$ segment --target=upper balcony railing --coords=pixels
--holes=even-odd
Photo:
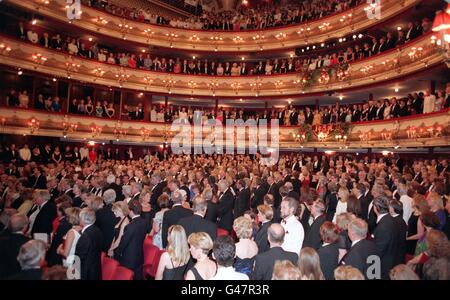
[[[447,146],[450,133],[450,112],[448,109],[443,111],[394,119],[347,124],[329,124],[316,127],[294,126],[267,127],[269,136],[278,135],[279,149],[297,149],[303,147],[317,147],[329,149],[370,148],[390,147],[394,148],[403,147],[422,147]],[[8,108],[2,107],[0,111],[0,133],[7,134],[29,135],[59,137],[84,140],[111,141],[158,145],[165,143],[170,144],[174,136],[181,131],[181,127],[187,126],[192,128],[190,124],[172,126],[172,124],[113,120],[106,118],[99,118],[16,108]],[[236,134],[236,128],[230,130],[222,130],[228,135],[223,137],[225,139],[230,137],[230,133]],[[207,137],[211,132],[203,132],[202,137]],[[245,139],[249,143],[250,137],[246,134]]]
[[[4,36],[0,37],[0,42],[3,46],[0,52],[0,63],[15,68],[21,68],[35,71],[57,77],[70,77],[76,80],[110,86],[122,87],[134,90],[166,94],[227,97],[255,97],[262,96],[281,97],[301,94],[323,92],[331,90],[335,91],[350,88],[361,87],[409,75],[444,62],[445,58],[436,44],[431,43],[433,35],[429,33],[397,48],[382,53],[353,63],[344,67],[340,66],[336,68],[287,74],[267,76],[256,76],[228,77],[176,74],[164,74],[160,72],[146,71],[139,69],[126,68],[72,56]]]
[[[70,22],[74,27],[102,34],[113,38],[124,39],[141,44],[180,49],[202,51],[241,52],[274,50],[275,49],[300,47],[305,45],[318,44],[330,39],[337,39],[350,34],[361,31],[385,21],[417,5],[422,0],[386,0],[382,2],[381,12],[379,16],[368,14],[366,10],[367,4],[355,7],[350,10],[321,19],[297,25],[256,31],[232,32],[213,32],[173,28],[155,25],[124,19],[96,9],[83,6],[82,11],[79,15],[80,19],[68,20],[64,1],[51,1],[46,6],[42,0],[23,1],[19,0],[7,0],[8,3],[62,22]]]

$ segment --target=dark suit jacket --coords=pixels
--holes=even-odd
[[[369,199],[367,199],[363,194],[359,199],[360,204],[362,212],[361,213],[361,218],[365,220],[369,219],[368,218],[368,215]]]
[[[50,235],[52,231],[52,226],[53,222],[57,215],[56,209],[56,205],[52,202],[48,201],[48,202],[44,204],[37,215],[32,228],[31,233],[31,234],[38,233],[46,233]]]
[[[60,221],[56,231],[52,239],[51,244],[46,256],[46,259],[49,266],[57,265],[61,265],[62,264],[62,260],[61,256],[56,253],[56,251],[58,247],[62,242],[63,244],[63,238],[72,227],[72,226],[67,220],[64,216]]]
[[[249,209],[250,209],[250,190],[247,188],[243,188],[238,194],[234,204],[234,217],[236,218],[244,215],[244,212]]]
[[[274,265],[276,260],[287,260],[291,261],[295,266],[298,260],[298,256],[296,253],[284,251],[281,247],[273,247],[267,251],[256,256],[255,261],[254,270],[252,276],[252,280],[271,280],[273,272]]]
[[[218,204],[216,203],[212,203],[210,200],[207,205],[207,210],[206,214],[204,218],[206,220],[208,220],[214,223],[217,223],[218,215]]]
[[[338,267],[339,259],[339,243],[330,244],[319,248],[317,252],[319,256],[321,269],[324,276],[326,280],[334,280],[334,270]]]
[[[102,233],[103,237],[103,245],[102,250],[106,253],[109,249],[113,240],[115,232],[115,228],[114,228],[118,221],[118,218],[114,214],[112,210],[112,205],[108,205],[96,211],[96,220],[95,225],[99,228]]]
[[[31,175],[28,180],[28,185],[30,188],[41,189],[46,189],[47,187],[47,181],[45,175],[41,174],[37,179],[35,175]]]
[[[177,205],[172,208],[164,213],[162,224],[162,241],[164,249],[167,245],[168,228],[173,225],[178,225],[180,220],[185,217],[187,217],[192,215],[192,211],[181,206],[182,205]]]
[[[80,259],[81,269],[80,275],[82,280],[102,280],[101,254],[103,243],[103,237],[101,231],[94,225],[90,225],[81,235],[77,243],[75,253]]]
[[[258,252],[259,254],[265,252],[270,249],[270,246],[268,240],[268,228],[273,223],[269,221],[263,224],[262,224],[257,233],[255,239],[255,241],[258,246]]]
[[[396,232],[398,233],[397,240],[398,238],[398,248],[396,252],[397,256],[394,261],[394,266],[399,265],[397,264],[402,264],[405,262],[406,248],[407,225],[404,220],[401,214],[393,218],[397,228]]]
[[[255,208],[259,205],[264,204],[264,197],[266,193],[266,191],[262,185],[261,185],[253,191],[253,197],[251,200],[251,208]]]
[[[382,279],[389,279],[389,272],[394,266],[395,261],[398,256],[399,246],[399,230],[394,219],[391,215],[387,214],[378,222],[376,227],[373,233],[374,237],[374,241],[376,246],[377,252],[380,257],[381,261],[381,273]]]
[[[331,193],[333,194],[328,194],[326,197],[326,220],[328,221],[332,221],[334,217],[336,211],[336,207],[338,202],[337,195],[336,193]]]
[[[207,232],[213,241],[216,239],[217,235],[217,225],[214,223],[205,219],[198,215],[194,214],[194,215],[182,218],[179,222],[180,225],[185,229],[186,235],[188,238],[190,234],[200,232]]]
[[[25,281],[32,280],[42,280],[42,273],[41,269],[31,269],[27,270],[23,270],[16,274],[6,279],[11,280],[27,280]]]
[[[364,239],[360,241],[350,248],[348,252],[344,256],[341,261],[341,264],[350,265],[360,270],[362,274],[366,277],[367,273],[366,272],[369,265],[367,262],[367,258],[372,255],[377,255],[377,249],[375,243],[372,241]]]
[[[21,246],[31,239],[21,234],[11,233],[1,237],[0,240],[0,279],[4,279],[18,273],[21,269],[19,264],[17,260],[17,256],[19,252]]]
[[[320,248],[322,243],[322,242],[320,234],[320,226],[326,221],[326,217],[323,213],[321,216],[317,217],[311,225],[307,232],[306,232],[302,248],[309,247],[310,247],[316,250]]]
[[[153,188],[150,200],[151,206],[157,211],[159,211],[159,206],[157,205],[157,201],[158,197],[162,194],[164,188],[167,184],[167,182],[165,181],[161,181]]]
[[[131,220],[131,221],[125,228],[120,242],[118,247],[114,251],[114,258],[119,261],[121,265],[134,271],[134,279],[142,279],[142,268],[144,261],[143,245],[146,235],[146,222],[144,218],[138,216]]]
[[[229,189],[220,197],[218,207],[218,227],[226,230],[230,232],[231,232],[232,228],[233,220],[234,220],[233,213],[234,201],[234,197],[230,190]]]

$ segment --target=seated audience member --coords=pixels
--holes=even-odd
[[[8,279],[15,280],[42,280],[42,272],[41,267],[44,263],[45,259],[46,244],[42,241],[38,240],[30,240],[22,245],[19,251],[17,258],[21,268],[21,271]]]
[[[213,247],[213,242],[211,238],[207,233],[203,232],[197,232],[189,235],[188,241],[190,248],[191,257],[196,260],[196,264],[187,272],[185,280],[207,280],[211,278],[216,274],[217,270],[217,266],[215,262],[210,259],[208,255]]]
[[[275,262],[274,269],[272,277],[272,280],[300,280],[301,276],[300,271],[296,265],[294,265],[291,261],[287,260],[279,261],[279,260]]]
[[[298,256],[296,253],[288,252],[281,247],[284,241],[285,233],[284,228],[279,224],[274,223],[269,226],[268,231],[268,240],[270,245],[270,249],[263,253],[257,255],[255,259],[254,271],[253,272],[252,279],[257,280],[270,280],[272,277],[275,261],[280,260],[290,260],[293,264],[297,264]]]
[[[334,276],[335,280],[365,280],[365,279],[363,275],[358,269],[351,266],[340,266],[334,270]]]
[[[178,225],[172,225],[168,231],[167,251],[162,254],[158,267],[155,279],[158,280],[183,280],[189,268],[189,262],[190,258],[189,251],[189,247],[185,232],[182,226]]]
[[[233,239],[229,236],[221,236],[216,239],[213,246],[213,257],[216,261],[217,265],[217,274],[209,280],[248,280],[249,278],[246,274],[240,273],[235,270],[233,266],[236,254],[236,248]]]

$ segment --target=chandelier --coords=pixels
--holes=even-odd
[[[10,46],[6,45],[3,43],[1,43],[0,46],[0,53],[3,55],[7,55],[11,52],[12,48]]]
[[[36,53],[32,55],[32,59],[35,64],[36,64],[34,67],[36,70],[39,64],[40,65],[44,64],[47,60],[47,58],[40,53]]]
[[[230,86],[234,91],[237,95],[240,88],[241,88],[241,84],[238,82],[234,82],[230,84]]]
[[[103,25],[104,25],[108,24],[108,21],[104,18],[100,16],[96,16],[98,17],[94,19],[94,21]]]
[[[31,134],[35,133],[38,129],[39,129],[40,125],[39,121],[35,120],[37,119],[32,118],[28,123],[28,127]]]
[[[319,141],[323,141],[327,139],[328,137],[328,133],[326,132],[320,131],[317,135]]]
[[[122,129],[121,121],[117,121],[113,132],[116,139],[116,141],[118,141],[122,138],[127,135],[127,130],[123,128]]]
[[[147,43],[151,42],[150,41],[150,38],[156,33],[150,29],[146,29],[143,31],[144,33],[147,37]]]
[[[216,90],[219,86],[218,80],[216,79],[212,80],[211,82],[207,83],[208,86],[211,91],[212,91],[213,95],[214,96],[215,96],[215,92]]]
[[[189,38],[190,41],[194,42],[198,42],[200,41],[200,37],[198,37],[195,33],[193,36],[192,34]]]
[[[169,93],[170,95],[171,93],[171,89],[176,82],[177,81],[173,80],[170,76],[169,78],[163,80],[163,82]]]
[[[94,138],[99,136],[102,132],[102,127],[94,125],[92,127],[91,125],[91,129],[92,137]]]
[[[93,72],[96,77],[94,80],[95,83],[96,79],[102,77],[105,73],[105,72],[102,68],[98,67],[99,68],[95,68],[93,71]]]
[[[130,77],[130,76],[123,67],[121,67],[119,73],[116,73],[115,76],[120,86],[121,87],[122,87],[122,83],[128,81],[128,80]]]
[[[145,141],[149,138],[150,134],[150,130],[143,128],[141,130],[141,136],[143,141]]]
[[[125,20],[124,21],[124,22],[118,24],[119,29],[122,35],[122,37],[125,41],[126,40],[126,36],[133,28],[130,24],[129,26]]]
[[[147,76],[143,78],[143,80],[146,84],[145,88],[146,90],[152,85],[153,81],[153,79],[149,76]]]
[[[66,115],[64,119],[62,126],[63,124],[63,135],[65,139],[68,133],[72,133],[76,131],[78,127],[78,124],[74,123],[68,122],[68,118]]]

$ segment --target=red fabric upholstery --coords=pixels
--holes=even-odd
[[[159,250],[158,248],[158,252],[155,256],[150,269],[149,271],[149,275],[154,278],[155,278],[157,271],[159,263],[161,256],[165,251],[163,250]]]
[[[229,234],[230,233],[226,230],[219,228],[217,228],[217,235],[218,237],[223,236],[228,236]]]
[[[112,280],[133,280],[134,274],[135,273],[131,270],[125,267],[121,266],[117,266],[114,273],[113,274]]]
[[[152,239],[151,237],[147,237],[144,242],[144,257],[143,274],[144,278],[148,275],[150,275],[151,269],[156,256],[158,255],[159,251],[160,251],[158,247],[152,244]]]
[[[113,280],[114,274],[116,270],[119,266],[119,262],[116,261],[116,260],[109,258],[105,256],[102,261],[102,279],[105,280]]]

